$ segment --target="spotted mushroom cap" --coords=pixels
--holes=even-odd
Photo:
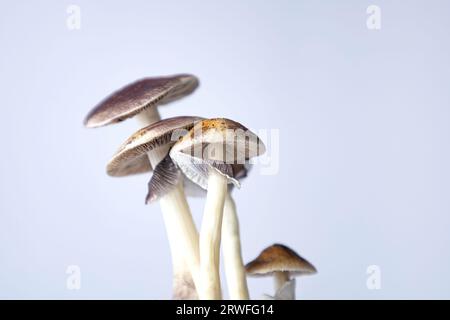
[[[182,171],[184,175],[202,188],[207,190],[208,171],[211,167],[217,170],[218,172],[227,177],[228,181],[239,187],[239,183],[237,179],[246,174],[245,165],[249,159],[257,156],[265,152],[265,147],[258,136],[239,123],[229,119],[218,118],[199,121],[194,127],[173,146],[170,152],[170,157]]]
[[[163,105],[186,96],[193,92],[199,86],[199,81],[195,76],[187,74],[179,74],[170,76],[145,78],[129,84],[113,93],[106,98],[93,108],[85,118],[84,125],[89,128],[99,127],[115,123],[120,122],[134,116],[147,108]]]

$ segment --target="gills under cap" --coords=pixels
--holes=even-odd
[[[170,157],[168,154],[154,169],[153,175],[148,184],[148,192],[146,198],[146,203],[155,201],[169,192],[181,181],[183,185],[186,196],[191,197],[206,197],[206,191],[197,184],[192,181],[183,174]],[[247,165],[236,164],[231,166],[231,172],[234,179],[238,180],[245,179],[251,166]]]
[[[312,274],[317,272],[316,268],[309,262],[287,246],[279,244],[275,244],[261,251],[259,256],[245,266],[246,270],[249,275],[260,276],[269,275],[275,272],[288,272],[294,275]]]
[[[137,131],[123,143],[117,152],[107,164],[107,171],[108,175],[118,177],[147,172],[153,169],[148,159],[147,152],[158,147],[166,145],[172,145],[176,143],[178,138],[187,133],[197,122],[203,119],[199,117],[185,116],[175,117],[159,121]]]
[[[193,92],[199,86],[199,81],[195,76],[187,74],[180,74],[171,76],[146,78],[137,81],[127,85],[113,93],[102,101],[92,109],[85,119],[84,125],[89,128],[99,127],[119,122],[134,116],[147,108],[163,105],[186,96]]]

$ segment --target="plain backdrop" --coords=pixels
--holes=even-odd
[[[81,121],[92,107],[111,92],[140,77],[187,72],[199,76],[202,85],[191,97],[161,108],[162,117],[189,115],[231,118],[255,129],[279,130],[279,171],[273,175],[262,175],[258,165],[235,193],[241,223],[244,260],[253,259],[263,248],[275,242],[287,244],[313,263],[320,273],[298,279],[297,296],[302,299],[450,298],[450,166],[450,72],[449,1],[172,1],[2,1],[0,7],[0,147],[0,298],[109,298],[168,299],[171,294],[170,256],[159,205],[144,206],[149,174],[125,178],[108,178],[104,167],[119,145],[138,128],[134,120],[99,129],[85,129]],[[265,278],[248,280],[253,298],[272,291],[272,280]],[[381,9],[381,30],[369,30],[366,25],[368,6],[374,4]],[[81,268],[81,290],[68,290],[66,270],[71,264]],[[367,286],[367,267],[376,264],[381,272],[381,289],[371,291]],[[81,9],[81,30],[69,30],[67,7],[73,3]],[[190,202],[197,222],[201,221],[203,200],[195,199]]]

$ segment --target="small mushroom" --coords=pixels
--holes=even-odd
[[[232,183],[239,187],[239,183],[233,176],[232,164],[244,163],[252,157],[262,154],[265,150],[264,146],[256,135],[237,122],[227,119],[212,119],[201,121],[194,126],[187,135],[183,136],[172,148],[170,152],[170,157],[188,178],[207,191],[203,217],[200,234],[200,272],[201,276],[198,291],[200,299],[222,299],[219,270],[219,256],[224,205],[228,189],[228,184]]]
[[[275,244],[263,250],[253,261],[249,262],[246,266],[247,273],[251,276],[264,276],[273,275],[275,282],[275,297],[286,286],[291,289],[292,295],[291,299],[295,300],[295,281],[291,281],[291,276],[296,276],[313,274],[317,273],[316,268],[308,261],[286,246],[281,244]]]
[[[178,183],[177,177],[169,174],[163,174],[158,170],[158,179],[172,185],[172,188],[159,197],[170,245],[175,273],[174,294],[176,299],[181,297],[177,292],[190,291],[186,289],[180,288],[176,284],[190,281],[185,276],[184,264],[185,260],[196,285],[199,271],[198,233],[192,218],[183,190],[182,185]],[[155,153],[159,156],[161,150],[167,150],[178,140],[174,140],[174,133],[178,136],[188,132],[201,117],[175,117],[159,121],[138,131],[125,141],[107,165],[107,173],[112,176],[122,176],[149,170]],[[148,164],[147,156],[152,160]],[[171,183],[175,178],[175,183]]]

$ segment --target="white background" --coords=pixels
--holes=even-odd
[[[261,176],[258,166],[235,194],[241,222],[245,261],[252,259],[266,246],[278,241],[291,246],[318,268],[318,275],[298,279],[297,295],[300,299],[329,298],[450,298],[450,217],[450,178],[449,1],[347,1],[251,1],[2,1],[0,8],[0,147],[0,298],[170,298],[171,274],[168,246],[158,205],[144,206],[148,175],[114,179],[105,174],[105,164],[118,147],[138,127],[134,120],[100,129],[84,129],[81,122],[89,110],[110,92],[140,77],[187,72],[198,75],[202,86],[190,97],[160,109],[163,116],[192,115],[207,117],[227,116],[255,129],[280,129],[279,173],[273,176]],[[66,290],[66,269],[68,265],[79,265],[82,273],[81,290]],[[381,30],[366,29],[366,8],[373,3],[381,8]],[[68,30],[66,7],[72,3],[81,6],[81,30]],[[368,290],[366,268],[374,264],[381,267],[381,290]],[[249,279],[253,298],[272,291],[271,279]],[[201,221],[202,200],[191,201],[195,219]]]

